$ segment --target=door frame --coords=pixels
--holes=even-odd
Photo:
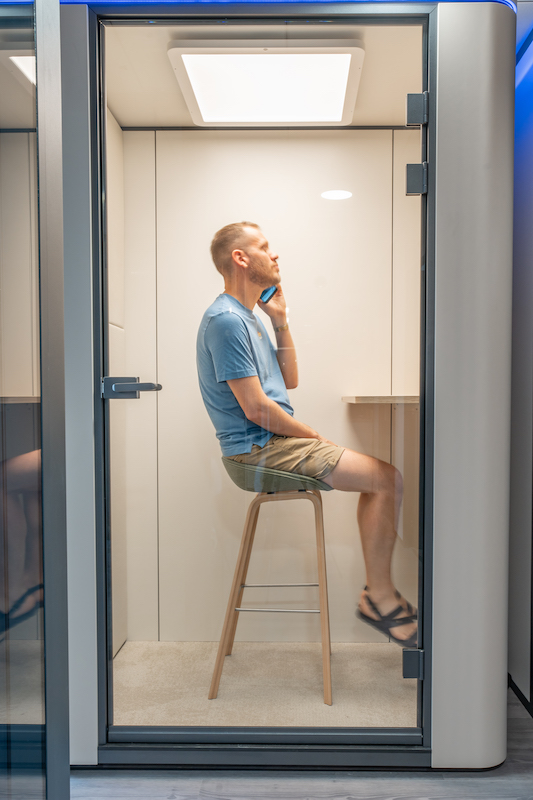
[[[106,464],[108,420],[108,407],[100,397],[99,385],[106,368],[105,335],[106,311],[104,282],[106,233],[105,226],[105,105],[101,27],[106,23],[136,24],[147,19],[167,23],[183,20],[243,19],[260,21],[333,18],[337,21],[394,24],[424,23],[425,65],[423,90],[436,97],[437,5],[399,3],[356,3],[342,6],[325,4],[223,5],[223,15],[217,5],[179,6],[179,13],[171,14],[168,6],[137,5],[125,6],[89,6],[89,35],[97,56],[92,72],[93,94],[98,100],[98,111],[88,120],[95,154],[92,171],[94,197],[101,199],[98,214],[93,214],[93,230],[99,246],[94,251],[94,349],[95,403],[97,579],[99,736],[98,763],[118,766],[129,764],[199,766],[360,767],[429,767],[431,763],[431,658],[432,624],[434,380],[435,238],[435,165],[427,155],[435,152],[436,102],[430,103],[430,115],[421,158],[429,162],[429,192],[422,199],[422,244],[426,256],[422,271],[420,434],[420,522],[422,555],[419,580],[422,644],[425,660],[425,679],[418,682],[418,727],[401,729],[389,728],[333,729],[315,728],[228,728],[115,726],[109,724],[112,707],[111,608],[110,602],[109,471]]]
[[[45,721],[44,728],[46,796],[61,799],[70,797],[69,741],[69,685],[67,556],[65,405],[65,324],[63,254],[63,153],[61,123],[62,103],[59,5],[55,0],[35,0],[34,9],[36,68],[37,192],[39,299],[41,413],[42,548],[44,643],[44,691]],[[20,16],[26,16],[28,7],[20,6]]]

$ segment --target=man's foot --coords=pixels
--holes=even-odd
[[[369,591],[366,586],[362,593],[356,614],[358,618],[388,636],[399,645],[412,648],[417,646],[417,613],[408,601],[396,592],[380,598],[370,596]]]

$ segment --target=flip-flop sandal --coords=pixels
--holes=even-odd
[[[388,614],[383,616],[372,600],[367,591],[366,598],[369,605],[378,618],[376,619],[368,616],[357,607],[355,616],[389,637],[392,641],[405,648],[417,648],[417,632],[413,633],[407,640],[400,639],[391,633],[391,628],[394,628],[415,622],[417,618],[415,613],[412,613],[412,607],[408,604],[408,612],[411,608],[411,613],[403,617],[397,616],[407,610],[400,604]]]
[[[405,599],[406,605],[406,610],[410,616],[411,614],[415,620],[418,620],[418,616],[417,609],[414,609],[410,602]],[[402,596],[400,592],[396,590],[395,594],[398,600],[400,601],[402,600]]]
[[[412,605],[405,598],[407,612],[414,617],[417,621],[418,617],[417,609],[414,609]],[[395,590],[395,595],[400,602],[402,598],[401,593],[397,590]],[[369,591],[367,586],[365,586],[364,589],[368,596],[368,591]]]
[[[30,595],[43,589],[43,583],[28,589],[22,596],[17,599],[9,611],[4,613],[0,613],[0,641],[2,641],[7,630],[24,621],[34,615],[39,608],[43,606],[43,601],[39,600],[27,611],[19,615],[13,616],[14,612],[19,608]]]

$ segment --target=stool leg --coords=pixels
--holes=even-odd
[[[243,533],[232,586],[229,597],[227,609],[220,640],[208,698],[213,700],[217,697],[220,680],[230,637],[237,620],[238,614],[235,610],[243,581],[243,573],[249,560],[249,554],[255,531],[261,495],[257,495],[251,503],[249,507]]]
[[[258,502],[254,514],[249,523],[251,528],[248,539],[248,543],[247,552],[242,555],[244,560],[240,585],[238,595],[236,600],[235,607],[241,607],[243,595],[244,592],[243,585],[246,581],[256,530],[260,507],[260,502]],[[230,625],[230,629],[228,633],[226,655],[231,655],[239,617],[239,612],[235,612]]]
[[[316,529],[319,595],[322,647],[323,665],[324,704],[332,705],[331,660],[331,647],[329,617],[325,545],[322,502],[320,494],[313,491]]]

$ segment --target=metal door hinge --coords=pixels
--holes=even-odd
[[[420,164],[406,164],[406,195],[411,196],[427,194],[428,188],[428,162],[424,162]]]
[[[122,399],[138,399],[140,396],[140,392],[149,391],[159,391],[163,388],[160,384],[152,383],[140,383],[138,377],[104,377],[101,381],[101,395],[103,399],[119,398]]]
[[[412,678],[420,680],[424,680],[424,650],[403,649],[403,678]]]
[[[424,92],[419,94],[408,94],[406,104],[406,126],[418,126],[428,124],[429,114],[429,92]]]

